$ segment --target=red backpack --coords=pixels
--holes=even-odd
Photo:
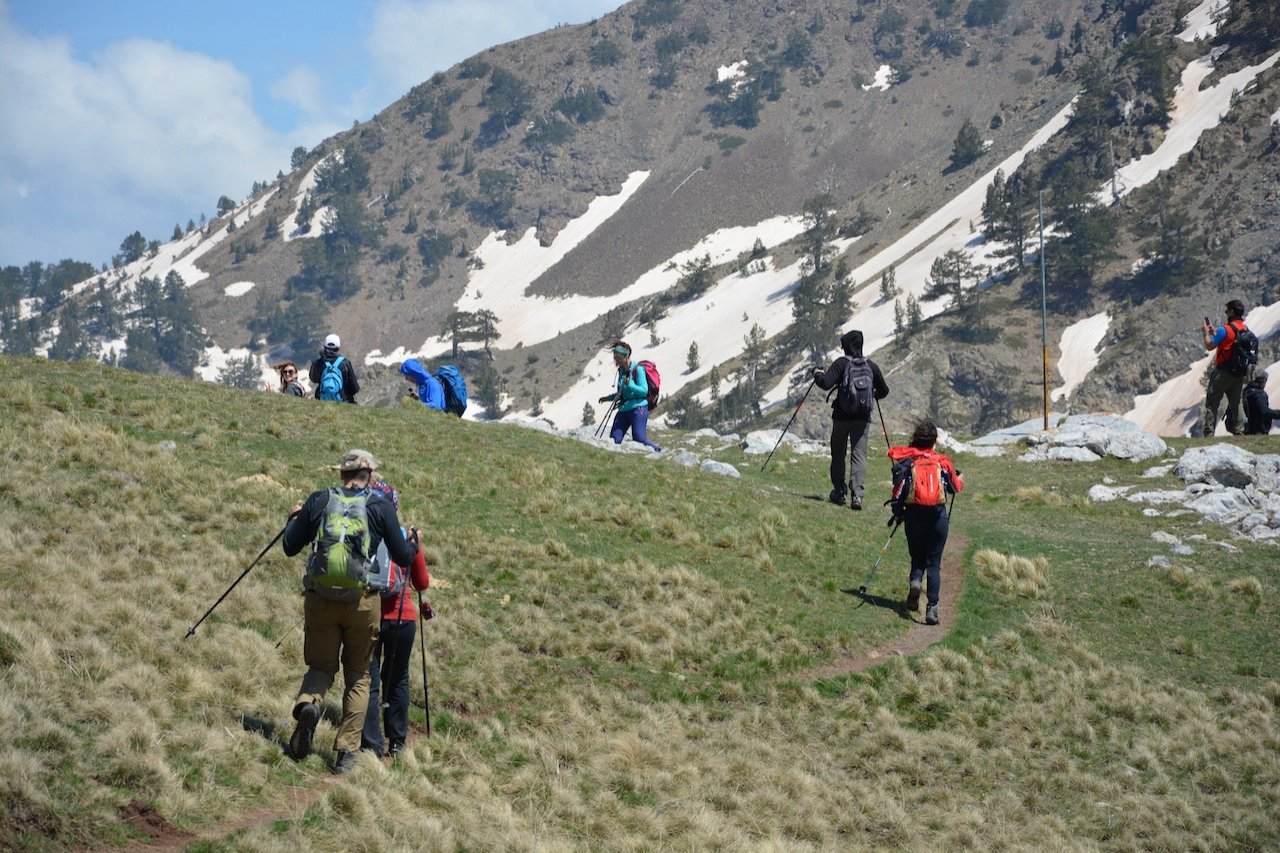
[[[648,360],[638,361],[638,366],[644,369],[648,385],[647,404],[651,412],[656,407],[659,397],[660,381],[661,381],[659,372],[654,362]]]
[[[893,496],[891,500],[897,508],[907,505],[930,506],[942,506],[946,501],[943,472],[939,456],[931,453],[909,457],[901,460],[893,466]]]

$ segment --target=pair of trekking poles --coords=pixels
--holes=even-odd
[[[203,615],[187,630],[184,639],[193,635],[196,630],[283,536],[287,529],[288,522],[279,532]],[[423,623],[422,631],[419,632],[424,690],[424,707],[426,718],[426,736],[431,737],[431,722],[429,702],[429,685],[425,646],[425,623],[430,617],[426,614],[434,614],[429,605],[424,609],[421,591],[416,589],[419,617]],[[304,620],[298,620],[276,643],[274,648],[278,649],[284,641]]]
[[[618,402],[615,398],[611,403],[604,416],[600,421],[594,433],[594,438],[603,438],[605,433],[606,425],[611,423],[610,417],[618,407]]]
[[[809,394],[816,385],[816,378],[814,378],[802,396],[774,446],[761,467],[762,473],[776,450],[789,430],[800,410],[806,401]],[[882,412],[877,401],[875,401],[875,407],[880,420],[887,447],[891,444]]]

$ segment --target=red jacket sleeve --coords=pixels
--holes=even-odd
[[[423,550],[420,546],[410,567],[410,580],[414,588],[418,590],[422,590],[429,587],[430,579]]]
[[[944,470],[950,479],[956,493],[963,491],[963,478],[956,470],[951,459],[944,455],[940,455],[941,463]]]

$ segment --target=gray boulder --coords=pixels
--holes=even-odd
[[[1175,474],[1188,484],[1199,483],[1215,484],[1235,488],[1242,488],[1253,483],[1255,478],[1255,454],[1230,444],[1217,443],[1207,446],[1190,448],[1182,456],[1175,469]]]
[[[729,464],[715,460],[707,459],[702,461],[699,469],[705,472],[736,478],[740,478],[741,474],[735,467]]]

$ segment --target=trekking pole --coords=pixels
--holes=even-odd
[[[882,410],[877,399],[875,405],[881,423],[883,432],[886,440],[886,446],[887,448],[892,446],[884,419]]]
[[[282,537],[287,529],[288,521],[286,524],[272,540],[246,568],[240,575],[201,617],[197,622],[190,627],[183,639],[192,636],[197,628],[244,578],[249,572]]]
[[[609,417],[616,408],[618,404],[617,399],[611,402],[604,416],[599,423],[596,429],[594,437],[599,438],[603,437],[603,432],[605,425],[609,421]]]
[[[808,395],[816,383],[816,377],[810,385],[799,401],[791,417],[787,423],[770,453],[762,465],[761,472],[763,472],[769,461],[784,437],[807,398]]]
[[[891,532],[864,583],[859,587],[858,592],[861,594],[865,594],[867,587],[871,581],[897,530],[901,523],[896,517],[891,520],[893,526]]]
[[[297,621],[290,629],[283,634],[274,646],[275,649],[279,649],[281,645],[288,636],[302,624],[305,619],[305,615]]]
[[[422,668],[424,687],[424,706],[426,717],[426,736],[431,737],[431,723],[429,703],[429,688],[425,646],[426,623],[429,618],[422,602],[421,590],[417,590],[419,617],[422,621],[422,629],[419,635],[420,641]]]

